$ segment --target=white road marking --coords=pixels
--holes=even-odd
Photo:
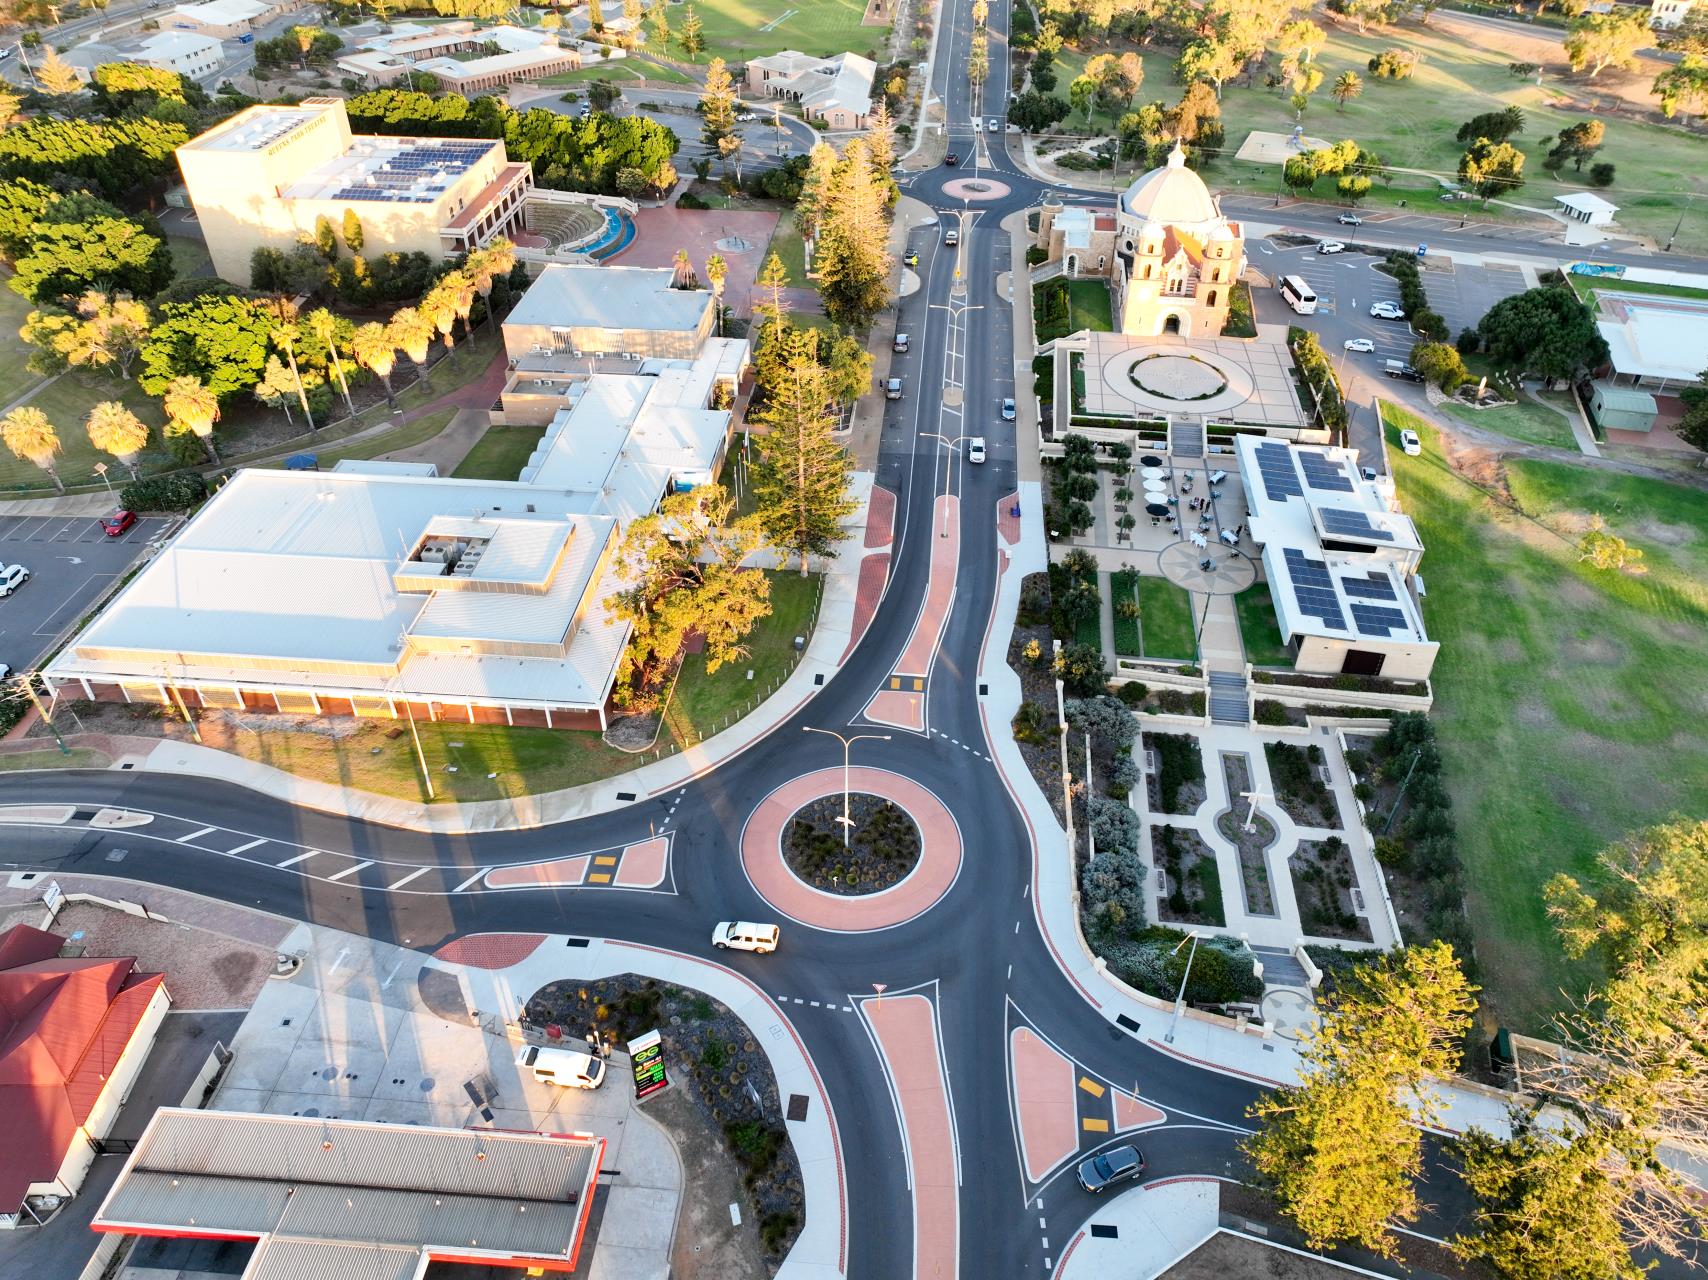
[[[331,881],[337,881],[354,874],[374,864],[372,860],[363,860],[325,878]]]
[[[408,874],[388,886],[389,889],[398,889],[434,868],[427,866],[423,866]]]
[[[176,842],[181,843],[189,843],[217,829],[211,826],[207,826],[184,836],[177,838]]]
[[[301,862],[316,855],[320,851],[316,850],[311,851],[295,856],[275,865],[280,868],[285,868]]]
[[[228,851],[228,856],[232,856],[243,853],[264,844],[269,842],[265,839],[255,839],[234,849]]]
[[[462,892],[481,879],[491,871],[492,867],[485,867],[476,872],[453,889],[453,893]]]

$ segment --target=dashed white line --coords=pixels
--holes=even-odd
[[[363,860],[325,878],[332,881],[340,880],[373,865],[373,860]]]
[[[434,868],[428,866],[423,866],[408,874],[388,886],[389,889],[398,889]]]
[[[280,868],[286,868],[301,862],[316,855],[320,851],[314,850],[295,856],[275,865]]]
[[[193,841],[214,831],[216,828],[208,826],[186,835],[177,838],[176,842],[181,843],[188,843]]]
[[[453,893],[462,892],[478,881],[482,880],[492,869],[491,867],[483,867],[453,889]]]
[[[821,1007],[820,1001],[816,1000],[812,1000],[809,1002],[812,1007]]]
[[[268,843],[268,839],[260,838],[251,841],[228,851],[228,856],[234,856]]]

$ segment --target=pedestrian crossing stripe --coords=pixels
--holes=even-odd
[[[1105,1087],[1087,1077],[1081,1077],[1077,1086],[1093,1097],[1100,1098],[1105,1094]]]
[[[913,689],[916,691],[923,691],[925,684],[924,678],[916,678],[913,682]]]
[[[605,884],[610,883],[612,877],[610,873],[593,873],[588,878],[590,883],[597,884]]]
[[[900,677],[892,677],[890,681],[890,689],[901,689],[901,681]]]
[[[1082,1126],[1085,1131],[1090,1132],[1105,1133],[1109,1131],[1110,1125],[1108,1120],[1104,1119],[1087,1117],[1082,1120]]]
[[[596,856],[593,863],[598,866],[615,866],[617,861],[616,857],[608,855]]]

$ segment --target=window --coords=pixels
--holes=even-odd
[[[1206,300],[1206,305],[1210,307],[1216,306],[1219,292],[1213,289],[1209,291]]]

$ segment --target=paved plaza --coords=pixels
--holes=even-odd
[[[1093,416],[1225,420],[1275,427],[1304,427],[1307,421],[1294,389],[1291,358],[1282,326],[1262,325],[1256,339],[1185,339],[1175,335],[1141,338],[1112,333],[1089,332],[1082,365],[1084,377],[1083,412]]]

